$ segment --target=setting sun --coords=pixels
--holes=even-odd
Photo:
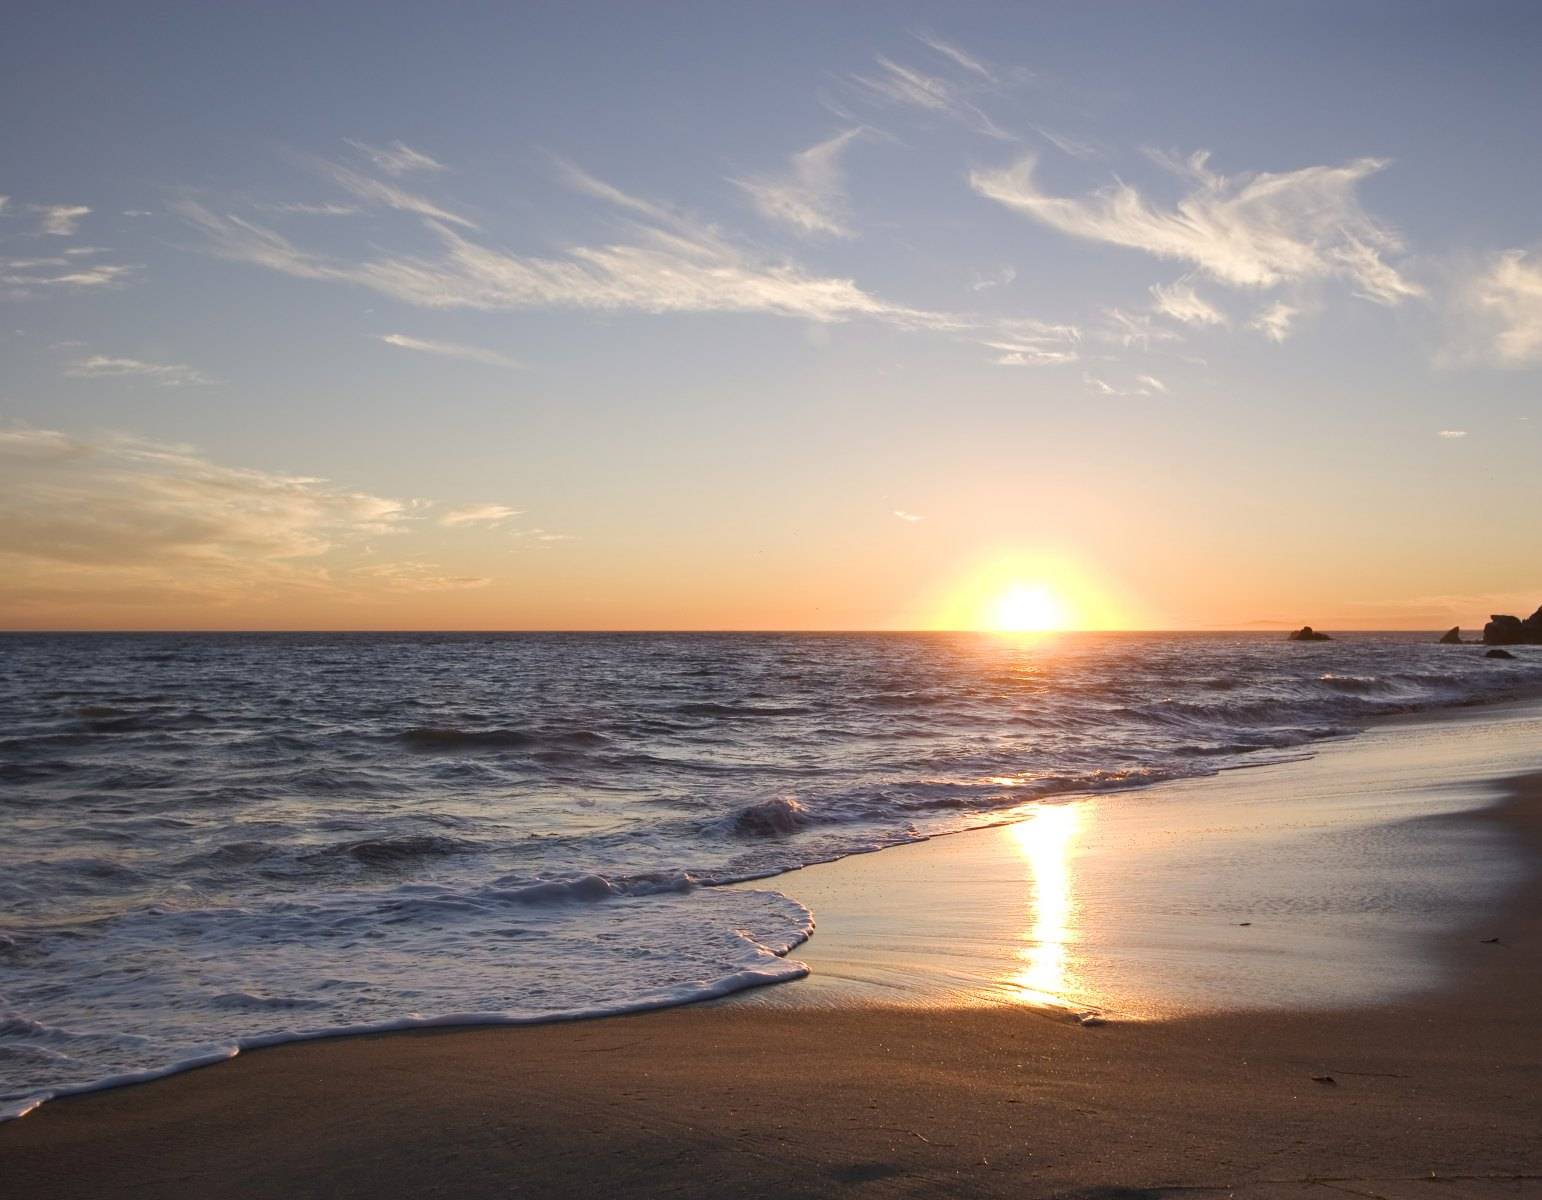
[[[989,628],[998,632],[1047,632],[1062,629],[1066,623],[1066,614],[1063,606],[1046,585],[1013,584],[994,601],[990,611]]]

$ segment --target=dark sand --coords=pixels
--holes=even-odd
[[[1359,1010],[1220,1014],[1085,1027],[1029,1006],[819,1008],[732,1002],[568,1025],[397,1033],[282,1046],[158,1082],[51,1102],[0,1129],[0,1195],[7,1197],[743,1196],[884,1195],[1096,1196],[1119,1200],[1177,1189],[1256,1196],[1345,1193],[1393,1198],[1542,1194],[1542,880],[1537,871],[1495,910],[1432,949],[1450,965],[1450,985],[1429,995]],[[1542,862],[1542,775],[1510,780],[1501,805],[1451,821],[1497,822]]]

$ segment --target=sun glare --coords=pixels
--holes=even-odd
[[[1010,633],[1049,632],[1065,628],[1066,618],[1064,607],[1046,585],[1013,584],[996,599],[991,606],[989,628],[997,632]]]

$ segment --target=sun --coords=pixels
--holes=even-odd
[[[1017,583],[1011,585],[994,600],[990,607],[988,626],[993,631],[1005,633],[1048,632],[1064,629],[1066,619],[1065,608],[1046,585]]]

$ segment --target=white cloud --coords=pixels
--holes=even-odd
[[[101,263],[87,265],[74,262],[68,257],[53,257],[0,259],[0,285],[9,288],[11,297],[25,297],[35,289],[63,288],[68,289],[85,288],[109,289],[119,287],[139,268],[133,265]]]
[[[1337,277],[1347,280],[1358,294],[1388,306],[1424,292],[1420,286],[1404,278],[1381,258],[1402,248],[1396,233],[1364,213],[1355,191],[1362,180],[1386,166],[1384,160],[1362,158],[1337,167],[1316,166],[1285,173],[1252,173],[1228,177],[1209,170],[1207,153],[1198,153],[1181,163],[1159,156],[1158,161],[1182,175],[1193,187],[1172,209],[1150,203],[1133,187],[1120,181],[1080,199],[1051,196],[1039,189],[1033,177],[1035,161],[1031,155],[1004,169],[973,171],[969,182],[978,193],[1068,235],[1144,251],[1160,258],[1188,262],[1217,281],[1236,287],[1267,288],[1290,282]]]
[[[1035,125],[1033,130],[1063,153],[1074,158],[1084,160],[1098,157],[1101,152],[1098,146],[1048,129],[1044,127]]]
[[[1500,363],[1513,366],[1542,361],[1542,258],[1521,250],[1508,250],[1499,255],[1467,288],[1466,302],[1486,325],[1488,348]]]
[[[839,156],[864,131],[853,127],[792,156],[787,171],[776,175],[752,176],[732,181],[749,195],[756,209],[768,220],[789,225],[801,233],[851,236]]]
[[[44,235],[63,236],[73,235],[77,230],[80,219],[87,215],[92,211],[89,207],[76,205],[34,205],[32,210],[40,215],[40,223],[39,232]]]
[[[408,504],[334,486],[318,479],[217,465],[190,448],[116,435],[89,441],[51,430],[16,428],[0,431],[0,558],[31,567],[53,564],[110,569],[190,569],[210,583],[239,574],[246,579],[272,565],[322,555],[338,545],[398,530],[409,513]]]
[[[1077,361],[1078,354],[1074,347],[1081,341],[1081,332],[1076,326],[1046,322],[1028,318],[1009,318],[996,321],[983,336],[976,338],[979,344],[1000,352],[994,363],[1003,366],[1036,366],[1059,365]]]
[[[1448,429],[1439,431],[1438,436],[1443,439],[1461,439],[1469,436],[1466,430],[1452,430]]]
[[[1290,335],[1295,318],[1300,314],[1298,309],[1283,302],[1279,302],[1262,309],[1249,323],[1248,328],[1262,333],[1271,340],[1277,343],[1282,342]]]
[[[1005,266],[993,272],[988,273],[976,273],[970,287],[972,291],[981,291],[1007,285],[1015,281],[1017,274],[1016,269],[1011,266]]]
[[[1083,377],[1085,383],[1100,395],[1111,397],[1126,397],[1149,396],[1160,393],[1165,395],[1169,390],[1166,385],[1154,377],[1147,375],[1138,376],[1137,381],[1140,386],[1130,387],[1115,385],[1100,377],[1087,373]]]
[[[342,259],[304,250],[281,234],[236,215],[217,213],[194,201],[181,201],[177,210],[205,233],[212,253],[301,278],[356,284],[420,308],[573,309],[659,313],[702,312],[765,313],[830,323],[864,316],[911,328],[958,329],[968,324],[957,318],[889,303],[863,291],[852,280],[814,275],[793,263],[768,259],[731,244],[712,226],[705,227],[570,168],[567,180],[582,191],[649,219],[628,224],[629,240],[575,247],[553,257],[512,254],[472,240],[430,215],[423,222],[435,249],[428,254],[388,253],[364,259]]]
[[[343,165],[316,159],[315,168],[342,188],[366,204],[393,209],[469,229],[478,229],[477,225],[469,219],[449,211],[427,199],[386,182],[369,177]]]
[[[1061,365],[1077,361],[1079,356],[1076,351],[1051,349],[1043,346],[1001,341],[987,341],[980,343],[1002,353],[992,361],[998,366],[1038,366]]]
[[[1170,285],[1153,285],[1150,289],[1153,299],[1153,308],[1159,313],[1185,324],[1202,326],[1227,324],[1227,318],[1221,311],[1198,295],[1193,285],[1181,280]]]
[[[925,520],[924,516],[897,509],[893,511],[893,516],[907,523],[917,523]]]
[[[998,82],[998,76],[986,63],[957,46],[926,32],[914,32],[912,36],[963,69],[992,83]]]
[[[131,358],[93,355],[68,365],[64,372],[68,376],[80,378],[143,377],[162,386],[206,386],[219,382],[192,367],[184,364],[147,362]]]
[[[867,98],[918,109],[953,118],[978,133],[1000,140],[1015,140],[1013,135],[999,126],[967,96],[965,89],[949,81],[900,64],[880,54],[875,56],[880,72],[876,75],[853,75],[850,80]]]
[[[521,515],[521,511],[504,505],[490,503],[464,506],[447,511],[439,519],[439,524],[447,526],[493,523]]]
[[[329,203],[281,202],[268,202],[254,205],[259,210],[281,215],[348,216],[357,215],[361,210],[358,206]]]
[[[456,343],[418,338],[405,334],[393,333],[377,336],[378,340],[396,347],[435,355],[460,359],[486,365],[517,369],[521,365],[515,360],[498,352],[477,347]]]
[[[487,586],[493,581],[488,577],[447,575],[437,564],[419,561],[399,561],[371,565],[354,569],[353,575],[378,582],[388,591],[414,593],[468,590]]]
[[[447,169],[445,165],[397,140],[385,149],[352,139],[344,139],[348,144],[368,158],[375,168],[393,176],[399,176],[416,171],[440,172]]]
[[[1155,324],[1148,313],[1129,313],[1117,308],[1103,310],[1108,323],[1101,336],[1105,339],[1127,347],[1137,346],[1147,350],[1153,342],[1157,343],[1182,340],[1181,336],[1172,330]]]

